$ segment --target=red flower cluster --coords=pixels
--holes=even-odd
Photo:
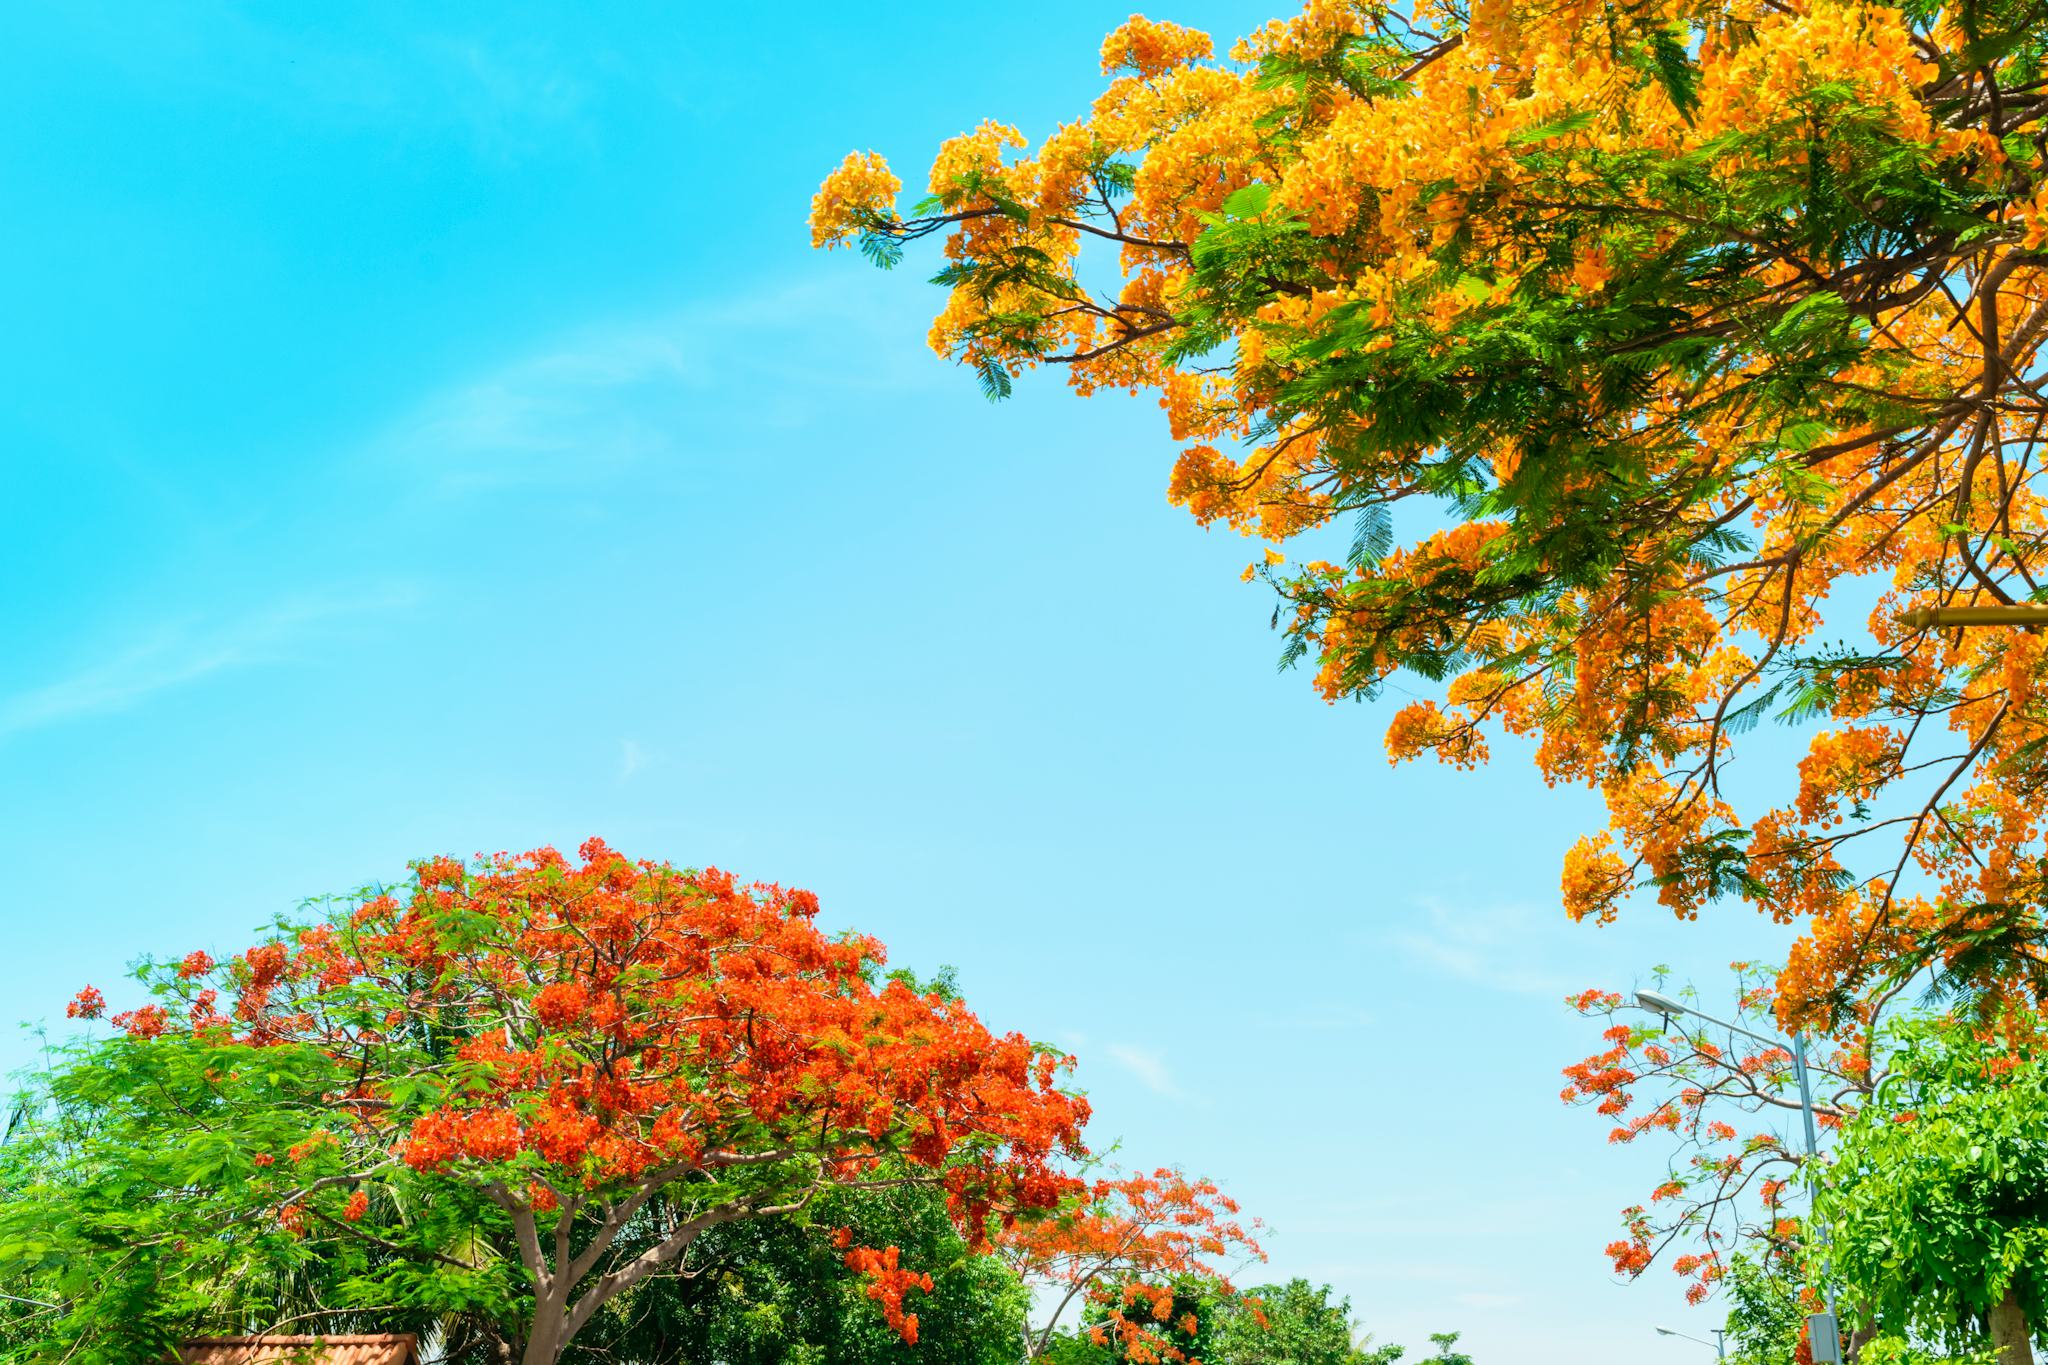
[[[144,1040],[156,1038],[164,1032],[168,1021],[168,1014],[162,1005],[151,1004],[137,1009],[118,1013],[112,1017],[111,1023],[131,1037]]]
[[[868,1280],[867,1296],[880,1304],[886,1321],[909,1344],[915,1345],[918,1338],[918,1320],[916,1314],[903,1310],[904,1295],[913,1289],[928,1293],[935,1287],[930,1274],[906,1270],[900,1264],[900,1253],[898,1247],[890,1246],[879,1251],[869,1248],[855,1248],[847,1251],[844,1260],[847,1267]]]

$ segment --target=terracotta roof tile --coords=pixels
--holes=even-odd
[[[416,1342],[411,1334],[386,1334],[378,1335],[286,1335],[230,1338],[198,1338],[186,1341],[178,1354],[181,1365],[418,1365]]]

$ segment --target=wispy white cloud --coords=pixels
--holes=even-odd
[[[624,781],[629,780],[647,764],[647,755],[638,741],[633,739],[622,740],[619,770],[619,780]]]
[[[1545,965],[1543,925],[1534,909],[1525,905],[1453,907],[1433,898],[1422,902],[1422,922],[1388,935],[1394,945],[1417,962],[1444,975],[1479,984],[1495,991],[1562,997],[1574,987],[1569,979]]]
[[[851,273],[841,278],[777,286],[656,316],[582,327],[430,394],[370,442],[370,459],[400,468],[442,494],[571,478],[584,482],[660,460],[721,455],[763,427],[797,428],[826,420],[848,391],[929,387],[958,377],[921,355],[908,356],[900,343],[907,302],[878,296],[873,281]],[[735,404],[734,393],[777,394],[774,404]]]
[[[0,698],[0,738],[92,716],[128,710],[152,696],[231,669],[284,661],[322,626],[337,620],[398,609],[413,603],[419,594],[410,586],[396,585],[348,596],[304,596],[285,599],[239,615],[214,619],[194,618],[157,627],[65,677]]]
[[[433,395],[377,443],[377,450],[452,489],[524,482],[572,471],[583,479],[669,451],[689,425],[689,413],[679,406],[695,369],[679,339],[658,333],[623,330],[583,337],[565,347],[523,358],[493,372]]]
[[[1126,1043],[1111,1043],[1104,1046],[1103,1051],[1109,1058],[1130,1073],[1149,1090],[1162,1097],[1179,1098],[1183,1093],[1173,1077],[1162,1055],[1153,1050]]]

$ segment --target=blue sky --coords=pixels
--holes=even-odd
[[[0,653],[0,907],[16,950],[0,961],[0,996],[17,1019],[51,1018],[85,981],[109,988],[137,953],[232,948],[297,899],[397,874],[410,857],[607,838],[623,850],[803,885],[920,970],[950,962],[984,1016],[1079,1052],[1100,1140],[1215,1176],[1272,1225],[1270,1274],[1331,1281],[1382,1340],[1460,1329],[1484,1363],[1700,1359],[1650,1326],[1712,1327],[1719,1309],[1683,1310],[1676,1276],[1617,1287],[1599,1250],[1659,1167],[1654,1153],[1608,1149],[1600,1120],[1558,1106],[1559,1068],[1595,1042],[1559,999],[1584,984],[1630,985],[1660,961],[1711,984],[1731,957],[1773,955],[1780,941],[1746,911],[1679,927],[1648,906],[1617,929],[1572,928],[1555,908],[1558,860],[1595,803],[1544,787],[1512,744],[1477,777],[1385,762],[1382,705],[1325,707],[1301,674],[1277,675],[1265,590],[1237,581],[1251,548],[1166,506],[1171,443],[1148,401],[1073,398],[1048,374],[994,408],[923,347],[935,290],[809,249],[803,215],[818,179],[852,147],[881,149],[914,182],[936,141],[995,113],[1040,136],[1090,97],[1096,45],[1124,7],[820,6],[772,14],[723,7],[103,4],[15,4],[0,21],[1,309],[0,451],[8,477],[0,530],[9,647]],[[1234,37],[1273,11],[1206,0],[1155,13]],[[32,1053],[26,1033],[0,1044],[10,1066]]]

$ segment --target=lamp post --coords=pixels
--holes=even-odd
[[[1717,1360],[1725,1360],[1725,1328],[1713,1329],[1715,1340],[1710,1343],[1701,1338],[1658,1325],[1655,1330],[1659,1335],[1679,1338],[1696,1342],[1703,1345],[1712,1345],[1717,1351]]]
[[[1685,1014],[1774,1048],[1783,1046],[1785,1040],[1768,1036],[1714,1017],[1661,992],[1640,989],[1634,994],[1638,1007],[1663,1016],[1669,1020]],[[1814,1365],[1839,1365],[1840,1356],[1835,1297],[1831,1286],[1822,1283],[1826,1312],[1808,1315],[1808,1337]],[[1795,1033],[1790,1040],[1799,1092],[1807,1154],[1817,1163],[1818,1151],[1816,1118],[1803,1036]]]

